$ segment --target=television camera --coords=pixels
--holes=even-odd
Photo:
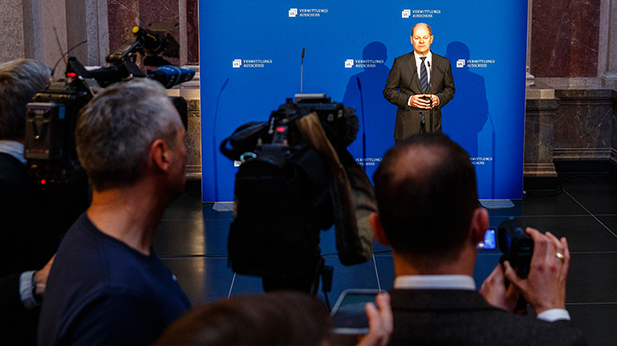
[[[167,88],[192,79],[195,74],[194,70],[166,65],[146,74],[136,64],[138,53],[147,55],[143,63],[157,66],[168,62],[158,54],[177,54],[177,43],[168,34],[165,40],[159,32],[135,26],[133,30],[134,38],[125,42],[120,48],[105,58],[111,66],[92,69],[87,69],[74,57],[68,57],[64,78],[53,80],[53,74],[44,90],[34,96],[31,102],[27,105],[24,156],[26,160],[26,170],[43,184],[48,183],[74,183],[85,178],[77,157],[75,145],[74,132],[79,112],[97,92],[112,84],[136,78],[150,78],[158,81]],[[187,124],[187,103],[182,97],[171,97],[172,102],[179,112],[186,128]]]
[[[323,273],[323,259],[320,255],[319,244],[320,230],[326,230],[335,225],[337,248],[341,262],[346,265],[362,263],[370,259],[373,237],[368,221],[368,214],[376,209],[373,187],[364,171],[345,148],[355,140],[358,129],[358,120],[353,110],[320,94],[313,98],[289,99],[271,114],[268,121],[248,123],[239,127],[232,136],[221,142],[220,150],[228,158],[241,161],[235,182],[234,220],[231,224],[228,241],[229,262],[233,270],[240,274],[263,277],[264,289],[295,289],[309,291],[316,293],[316,285],[319,281],[319,273]],[[276,282],[279,286],[275,287],[268,282]]]

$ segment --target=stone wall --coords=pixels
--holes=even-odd
[[[560,101],[560,109],[555,117],[554,156],[555,161],[564,160],[609,160],[613,146],[613,141],[615,126],[615,111],[613,104],[617,96],[616,90],[556,90],[556,96]]]

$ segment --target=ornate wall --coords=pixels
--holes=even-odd
[[[617,165],[617,122],[615,118],[617,81],[617,41],[609,38],[617,36],[617,0],[565,0],[556,2],[551,0],[530,0],[529,66],[536,83],[528,93],[528,107],[526,175],[545,174],[550,156],[555,160],[608,160]],[[180,58],[172,62],[184,65],[198,63],[198,0],[0,0],[0,5],[3,9],[0,15],[0,62],[23,57],[38,59],[51,66],[59,60],[61,53],[87,39],[87,43],[81,45],[71,53],[87,65],[105,65],[104,57],[129,37],[132,26],[137,24],[145,26],[152,22],[178,23],[172,34],[181,44]],[[195,83],[174,93],[189,95],[191,124],[199,128],[199,105],[197,92],[191,92],[199,86]],[[199,131],[189,129],[193,158],[199,158]],[[196,160],[191,163],[193,175],[198,171]],[[540,128],[550,132],[539,133]],[[538,99],[546,100],[541,102],[532,101]]]

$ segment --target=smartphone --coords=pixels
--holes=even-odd
[[[333,332],[336,334],[357,335],[367,334],[369,330],[368,318],[365,312],[365,304],[369,302],[375,303],[376,295],[381,292],[376,289],[348,289],[342,292],[331,312],[331,316],[334,326]]]
[[[478,249],[487,250],[491,250],[496,249],[496,233],[495,229],[491,228],[489,228],[485,233],[484,240],[477,245]]]

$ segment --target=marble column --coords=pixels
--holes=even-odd
[[[525,137],[524,172],[524,178],[556,178],[557,176],[553,160],[554,120],[556,113],[559,108],[559,100],[555,96],[555,91],[547,86],[537,83],[536,85],[527,89],[526,94]]]
[[[532,5],[533,0],[528,0],[528,6],[527,29],[527,45],[526,68],[526,87],[529,87],[535,84],[535,78],[530,72],[531,48],[531,41],[532,19],[532,15],[533,3]]]
[[[589,90],[557,90],[556,95],[560,100],[561,107],[555,119],[554,154],[555,161],[582,161],[605,162],[609,161],[615,141],[615,114],[614,110],[615,90],[591,89]]]
[[[26,27],[30,23],[31,27],[25,30],[25,37],[24,37],[26,57],[35,59],[41,61],[47,65],[53,67],[61,58],[68,48],[67,37],[66,0],[23,0],[24,6],[24,21]]]
[[[617,90],[613,89],[611,94],[612,106],[613,111],[612,114],[613,129],[612,130],[612,140],[610,156],[609,161],[611,163],[610,168],[613,173],[617,176],[617,110]]]
[[[108,25],[109,21],[108,16],[108,0],[86,0],[84,12],[85,24],[85,30],[82,31],[87,39],[86,56],[82,59],[84,65],[97,66],[106,66],[105,58],[110,52],[109,32]],[[69,0],[72,1],[84,1],[82,0]]]
[[[605,16],[605,20],[608,26],[606,30],[600,34],[606,37],[607,46],[607,57],[606,70],[601,77],[603,87],[611,89],[617,89],[617,15],[617,0],[611,0],[607,6],[608,8],[607,15]]]
[[[0,11],[0,45],[2,48],[0,51],[0,63],[6,62],[12,60],[25,57],[23,7],[22,0],[0,0],[0,6],[2,7],[2,11]]]
[[[607,39],[602,36],[608,21],[605,17],[607,12],[607,4],[613,0],[564,0],[560,1],[546,0],[533,0],[532,42],[530,70],[535,77],[535,81],[549,85],[555,89],[576,88],[580,89],[601,87],[600,76],[604,70],[604,64],[606,57],[604,50],[607,44]]]

